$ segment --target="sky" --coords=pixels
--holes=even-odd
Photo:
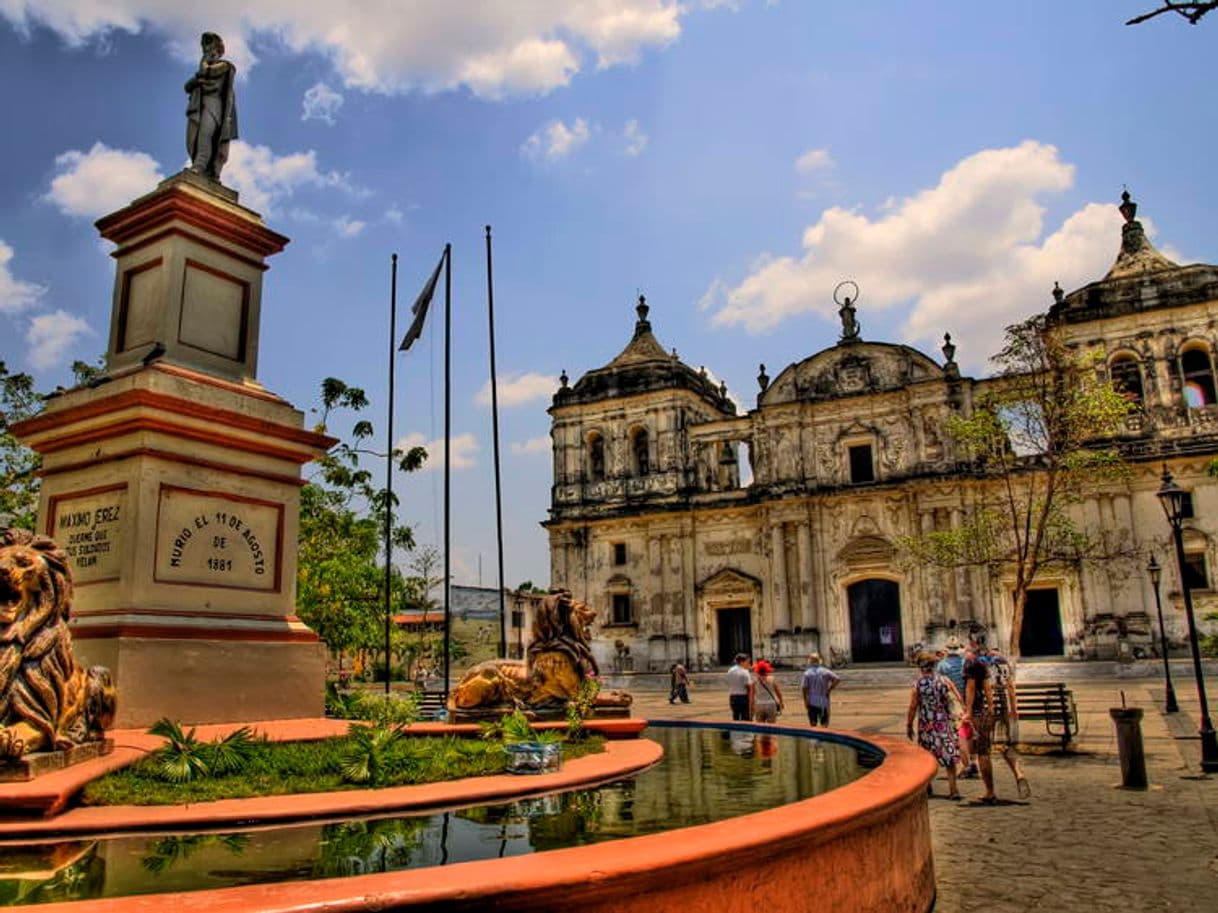
[[[43,390],[68,382],[73,359],[94,360],[105,350],[114,266],[92,224],[184,165],[184,83],[197,63],[200,32],[219,31],[239,72],[240,131],[222,178],[292,243],[270,263],[263,294],[259,381],[309,412],[327,375],[366,389],[378,434],[385,429],[390,254],[400,254],[400,325],[446,242],[453,243],[453,565],[455,582],[494,585],[496,571],[483,225],[493,225],[507,585],[549,581],[545,520],[552,482],[546,407],[564,369],[573,380],[610,360],[631,337],[637,293],[645,292],[659,341],[726,382],[739,403],[754,405],[759,362],[773,375],[837,340],[836,284],[856,281],[863,338],[908,342],[939,360],[943,332],[951,332],[963,370],[982,375],[1006,325],[1048,306],[1054,281],[1069,290],[1104,275],[1119,246],[1118,194],[1128,184],[1154,242],[1185,262],[1218,260],[1213,154],[1218,21],[1193,26],[1167,15],[1133,28],[1122,23],[1157,0],[1057,0],[830,3],[823,0],[465,0],[351,0],[340,4],[310,0],[0,0],[0,59],[8,125],[0,177],[0,357],[12,371],[31,371]],[[443,341],[434,320],[420,343],[398,358],[395,425],[399,442],[430,444],[442,435]],[[439,542],[441,449],[430,445],[430,468],[394,482],[420,543]],[[356,417],[337,415],[330,430],[344,434]]]

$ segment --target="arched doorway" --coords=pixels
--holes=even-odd
[[[851,657],[854,662],[901,661],[905,658],[901,628],[899,584],[885,579],[864,579],[847,587],[851,637]]]

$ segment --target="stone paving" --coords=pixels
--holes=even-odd
[[[1175,680],[1182,713],[1164,716],[1162,683],[1149,678],[1071,681],[1079,711],[1081,732],[1071,755],[1054,754],[1047,741],[1042,754],[1026,752],[1024,762],[1034,792],[1031,801],[1018,801],[1008,767],[995,755],[996,789],[1002,803],[996,807],[978,807],[937,798],[930,801],[938,891],[936,913],[1052,911],[1182,911],[1212,913],[1218,912],[1218,777],[1201,777],[1196,733],[1197,699],[1191,676]],[[834,694],[833,726],[902,737],[908,693],[904,688],[850,685],[850,669],[845,669],[843,686]],[[1121,705],[1122,690],[1128,705],[1144,708],[1143,731],[1150,787],[1147,791],[1121,790],[1114,729],[1107,709]],[[651,718],[730,719],[725,691],[703,676],[688,705],[669,706],[666,693],[636,692],[638,715]],[[793,674],[778,677],[793,711],[783,715],[782,724],[806,726]],[[965,797],[981,795],[981,781],[960,781]],[[1021,736],[1030,742],[1039,723],[1026,722]],[[1218,676],[1208,682],[1212,706],[1218,697]],[[945,780],[935,782],[936,794],[946,796]]]

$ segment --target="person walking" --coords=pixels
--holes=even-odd
[[[760,660],[754,666],[754,681],[753,720],[759,722],[776,723],[780,712],[784,709],[784,701],[780,686],[773,676],[773,667],[768,661]]]
[[[919,746],[933,755],[940,766],[945,767],[948,784],[948,798],[954,800],[961,799],[957,786],[956,769],[960,759],[959,742],[952,710],[953,686],[949,679],[937,673],[937,659],[933,654],[924,653],[916,658],[920,673],[911,690],[906,722],[906,735],[911,741],[916,739]]]
[[[801,682],[801,689],[810,725],[814,727],[819,725],[828,726],[830,714],[830,694],[841,682],[840,676],[822,664],[820,653],[812,653],[809,658],[809,665],[803,674]]]
[[[1014,668],[996,648],[989,648],[986,656],[994,682],[995,712],[994,744],[1001,746],[1001,754],[1016,781],[1018,794],[1021,799],[1029,799],[1032,793],[1030,784],[1025,775],[1017,747],[1019,736],[1019,724],[1016,697]]]
[[[952,636],[945,645],[945,655],[940,659],[936,668],[937,674],[949,680],[955,689],[959,708],[962,710],[964,702],[965,684],[963,671],[964,661],[962,645],[958,639]],[[970,755],[967,739],[959,739],[960,763],[965,778],[975,778],[979,775],[977,768]],[[954,725],[959,725],[959,717]]]
[[[754,684],[752,675],[749,668],[749,658],[747,654],[737,653],[734,664],[727,672],[729,703],[733,721],[749,721],[752,713]]]
[[[673,704],[677,699],[686,704],[690,703],[688,692],[689,679],[687,670],[682,663],[678,662],[671,667],[671,686],[669,703]]]
[[[985,644],[985,633],[976,631],[970,638],[964,664],[964,674],[966,683],[965,704],[962,726],[971,739],[970,750],[979,767],[984,787],[984,793],[976,802],[980,804],[991,805],[997,804],[990,751],[995,718],[994,711],[993,680],[989,673],[989,663],[984,660]]]

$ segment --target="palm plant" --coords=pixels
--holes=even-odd
[[[149,760],[156,775],[169,782],[182,783],[207,776],[209,769],[205,756],[206,748],[196,737],[194,727],[185,733],[180,724],[167,718],[161,718],[147,732],[165,739],[167,743],[152,753]]]

